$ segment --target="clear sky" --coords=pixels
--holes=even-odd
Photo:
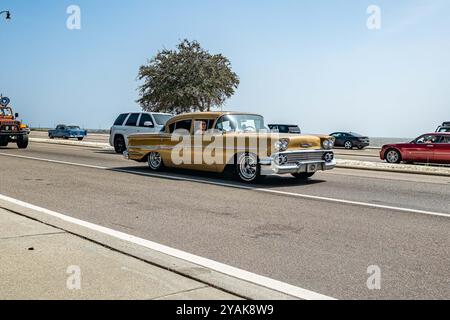
[[[229,100],[224,109],[262,113],[268,122],[298,123],[304,132],[325,133],[340,130],[350,130],[373,136],[398,137],[414,137],[426,131],[433,131],[439,123],[450,118],[450,0],[271,0],[127,0],[38,0],[0,0],[0,10],[10,10],[13,16],[11,21],[0,18],[0,93],[10,96],[17,112],[32,126],[52,126],[58,123],[78,124],[88,128],[109,128],[119,112],[139,110],[136,78],[139,67],[163,47],[172,48],[182,39],[198,40],[210,53],[223,53],[231,60],[233,69],[240,77],[241,83],[234,97]],[[67,7],[73,3],[81,8],[81,30],[66,29]],[[381,30],[369,30],[365,24],[369,16],[366,11],[370,4],[381,8]]]

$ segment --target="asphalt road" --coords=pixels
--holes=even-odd
[[[355,149],[351,150],[346,150],[342,148],[337,148],[333,151],[342,159],[353,160],[367,161],[374,162],[382,162],[379,157],[379,149],[369,149],[359,150]],[[109,134],[97,134],[93,133],[88,135],[83,141],[88,142],[105,143],[109,143]],[[48,134],[46,132],[38,131],[32,131],[31,136],[33,138],[48,138]]]
[[[436,215],[432,212],[450,214],[450,178],[441,177],[341,169],[318,174],[308,182],[300,183],[289,177],[272,177],[252,189],[241,189],[242,184],[218,175],[183,171],[165,172],[158,176],[149,176],[145,165],[130,162],[109,151],[90,148],[32,143],[29,149],[0,148],[0,163],[3,173],[0,178],[0,193],[17,199],[150,240],[340,299],[374,298],[433,299],[450,299],[450,217]],[[367,268],[372,265],[380,266],[382,279],[380,290],[369,290],[366,284],[368,277]],[[424,210],[428,212],[415,212],[410,210]]]

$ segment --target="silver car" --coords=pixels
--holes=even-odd
[[[110,135],[109,142],[114,148],[117,153],[122,153],[127,149],[128,137],[130,135],[138,133],[143,133],[160,132],[168,120],[174,116],[171,114],[163,113],[141,112],[131,112],[125,113],[119,115],[110,130]]]

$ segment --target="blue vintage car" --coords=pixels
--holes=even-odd
[[[82,129],[78,126],[57,125],[56,129],[50,130],[48,131],[48,135],[50,139],[59,138],[68,139],[73,138],[77,139],[81,142],[87,135],[87,131]]]

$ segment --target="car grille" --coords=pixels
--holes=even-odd
[[[0,126],[0,131],[13,132],[19,131],[18,127],[13,125],[6,125],[4,126]]]
[[[286,154],[287,158],[287,163],[294,163],[308,161],[322,161],[323,159],[324,151],[318,151],[316,152],[308,152],[288,153]]]

